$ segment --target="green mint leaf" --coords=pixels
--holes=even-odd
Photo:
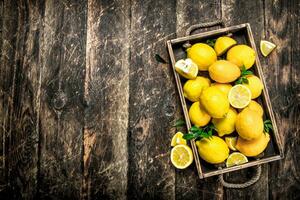
[[[265,120],[264,123],[264,131],[267,133],[269,133],[270,130],[273,130],[273,128],[271,120],[267,119],[269,120]]]
[[[240,77],[236,82],[235,80],[235,85],[242,84],[242,79]]]
[[[265,125],[267,123],[272,123],[271,120],[268,119],[264,121]]]
[[[192,126],[190,129],[191,132],[196,132],[200,130],[201,130],[201,129],[195,126]]]
[[[176,121],[174,127],[182,127],[186,125],[185,121],[182,119],[180,119]]]
[[[216,40],[217,39],[208,39],[206,42],[209,46],[214,47]]]
[[[161,63],[166,64],[169,62],[165,61],[166,60],[162,58],[159,54],[155,54],[155,57],[156,61]]]
[[[247,71],[246,67],[243,65],[241,68],[242,73],[246,71]]]
[[[195,134],[193,134],[187,133],[189,134],[185,134],[183,137],[183,139],[188,140],[196,139]]]
[[[242,83],[248,84],[249,82],[247,78],[246,77],[242,77]]]

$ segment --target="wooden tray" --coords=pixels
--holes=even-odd
[[[182,86],[186,80],[180,77],[175,70],[175,64],[178,59],[186,58],[186,52],[183,46],[187,42],[191,44],[201,42],[205,43],[207,39],[214,39],[218,37],[230,34],[240,44],[246,44],[252,47],[256,53],[256,62],[250,70],[262,80],[264,87],[262,94],[257,100],[263,107],[265,112],[264,115],[264,120],[269,119],[272,121],[273,129],[270,133],[271,139],[266,150],[264,151],[264,155],[262,158],[258,159],[249,158],[249,162],[242,165],[230,167],[231,168],[221,167],[217,167],[211,164],[207,163],[199,157],[196,145],[195,144],[195,140],[191,140],[191,144],[198,172],[200,179],[233,171],[270,162],[273,161],[283,159],[283,146],[280,139],[275,119],[270,100],[264,78],[262,70],[250,25],[251,24],[246,23],[238,25],[219,29],[179,38],[173,39],[167,41],[167,46],[170,57],[175,78],[178,90],[185,119],[187,125],[187,129],[191,129],[191,122],[188,113],[188,109],[191,104],[188,100],[184,98]],[[205,76],[208,77],[208,73],[200,71],[201,76]]]

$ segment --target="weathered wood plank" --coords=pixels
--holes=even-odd
[[[86,18],[87,7],[86,2],[73,0],[61,1],[51,0],[45,2],[44,25],[43,23],[44,30],[41,36],[41,78],[41,101],[40,124],[41,133],[40,152],[40,166],[38,184],[38,194],[40,199],[79,199],[82,182],[83,133],[84,121],[83,115],[84,111],[84,86],[85,64]]]
[[[38,150],[39,118],[39,91],[40,85],[36,78],[39,76],[39,53],[38,48],[39,44],[37,39],[40,31],[39,26],[43,10],[39,6],[39,1],[25,2],[19,2],[5,1],[3,4],[3,31],[2,35],[3,41],[1,63],[1,103],[6,111],[1,110],[1,114],[4,118],[1,128],[5,137],[5,167],[7,179],[9,186],[6,195],[10,198],[32,199],[36,195],[37,177]]]
[[[271,41],[278,45],[277,49],[271,53],[268,59],[268,66],[264,69],[268,75],[267,80],[271,98],[278,123],[279,130],[281,134],[284,147],[285,159],[279,162],[275,162],[270,165],[269,182],[269,193],[271,199],[300,199],[299,193],[300,187],[299,181],[300,179],[300,138],[300,134],[299,130],[300,124],[300,119],[299,112],[300,108],[299,101],[299,84],[300,62],[299,58],[300,54],[299,42],[300,38],[299,32],[300,10],[300,4],[298,0],[288,1],[281,0],[277,1],[273,1],[265,0],[265,9],[266,39]]]
[[[103,1],[89,0],[88,5],[87,30],[86,70],[85,87],[85,95],[87,106],[85,112],[86,115],[84,133],[84,191],[87,195],[84,199],[126,199],[127,185],[127,136],[129,89],[129,57],[130,51],[129,47],[130,35],[130,3],[125,0],[109,1],[101,0]]]
[[[243,23],[250,23],[256,45],[258,48],[260,40],[264,37],[264,9],[263,2],[259,1],[249,1],[227,0],[222,0],[222,9],[224,14],[224,18],[227,25],[233,25]],[[268,165],[262,165],[262,172],[260,180],[254,185],[244,189],[225,189],[226,199],[260,199],[268,199]],[[253,169],[247,169],[227,174],[225,177],[228,182],[241,183],[250,179],[253,174]],[[264,58],[259,54],[260,59],[262,62],[262,66],[264,69]]]
[[[170,66],[157,63],[154,56],[157,53],[163,57],[167,57],[166,44],[166,40],[175,37],[176,27],[176,2],[168,0],[158,1],[152,1],[143,2],[141,1],[132,1],[131,10],[131,43],[130,47],[131,51],[130,68],[129,128],[128,137],[128,158],[129,162],[128,175],[128,184],[127,199],[175,199],[175,170],[170,161],[170,139],[175,132],[171,127],[174,122],[174,116],[176,109],[179,104],[173,75]]]
[[[1,189],[1,197],[6,197],[6,199],[10,189],[8,186],[9,184],[9,178],[7,161],[6,157],[8,148],[8,139],[11,138],[11,124],[12,118],[10,117],[12,112],[13,106],[13,102],[12,98],[13,94],[13,90],[11,86],[14,81],[14,53],[16,46],[15,35],[17,31],[18,23],[18,11],[12,8],[18,7],[15,2],[3,1],[1,6],[3,6],[1,11],[3,16],[2,20],[1,43],[1,63],[0,67],[1,101],[1,108],[0,112],[1,118],[1,125],[2,145],[3,156],[2,160],[4,177],[3,177]]]
[[[196,170],[196,166],[193,166],[187,169],[176,172],[176,198],[181,199],[222,199],[223,191],[223,187],[217,182],[217,177],[213,177],[200,180]],[[206,2],[183,0],[178,0],[177,3],[176,16],[177,14],[177,22],[176,27],[177,37],[184,36],[188,28],[192,25],[200,23],[210,22],[221,18],[221,6],[220,1],[204,1]],[[176,118],[183,118],[182,110],[179,102],[177,102],[177,107]],[[209,29],[196,30],[194,33],[215,29],[220,27],[213,27]]]

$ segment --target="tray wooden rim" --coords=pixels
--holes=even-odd
[[[181,102],[181,107],[182,107],[186,123],[188,129],[192,126],[188,115],[188,111],[185,99],[183,95],[183,91],[182,86],[179,75],[175,70],[175,58],[173,50],[172,45],[193,40],[198,39],[203,39],[203,38],[226,33],[233,33],[240,30],[245,29],[248,31],[246,36],[250,43],[250,45],[256,53],[256,64],[254,68],[257,72],[257,74],[263,82],[264,88],[262,94],[263,100],[266,104],[267,110],[273,125],[273,135],[275,136],[275,140],[274,140],[279,151],[279,155],[272,156],[267,158],[263,158],[259,160],[249,162],[242,165],[228,168],[218,169],[214,171],[206,173],[202,172],[201,163],[195,143],[195,140],[192,140],[191,143],[192,148],[198,173],[200,179],[208,177],[238,170],[259,165],[270,162],[282,159],[284,158],[284,152],[282,143],[279,134],[275,118],[267,88],[261,65],[258,55],[251,28],[249,23],[246,23],[237,25],[219,29],[200,33],[192,35],[169,40],[167,42],[167,47],[171,61],[172,68]]]

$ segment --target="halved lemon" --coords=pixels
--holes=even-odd
[[[171,146],[173,147],[177,145],[182,144],[186,145],[187,143],[185,139],[183,139],[183,135],[185,135],[181,132],[177,132],[173,137],[171,141]]]
[[[235,148],[237,141],[237,137],[225,137],[225,141],[229,148],[234,151],[237,151],[236,146]]]
[[[237,85],[236,85],[230,89],[228,96],[229,103],[235,108],[243,108],[247,106],[250,103],[251,99],[251,92],[246,86],[239,84]]]
[[[275,44],[265,40],[261,40],[260,44],[260,48],[261,52],[263,55],[264,56],[266,57],[267,56],[276,48],[276,45]]]
[[[227,159],[226,163],[226,167],[229,167],[243,164],[248,162],[248,161],[247,157],[243,154],[238,152],[233,152],[235,153],[230,154],[228,158]]]
[[[195,79],[197,76],[198,72],[198,68],[197,64],[194,63],[191,59],[187,58],[187,59],[183,60],[185,59],[178,60],[175,64],[175,68],[176,72],[180,74],[182,76],[187,79]]]
[[[184,169],[188,167],[193,161],[193,155],[192,151],[190,147],[186,145],[180,144],[181,145],[176,145],[171,151],[171,161],[174,166],[179,169]]]
[[[217,56],[221,56],[223,54],[229,49],[236,44],[238,43],[233,39],[227,36],[222,36],[224,37],[219,37],[216,41],[214,47],[215,52],[216,50]]]

